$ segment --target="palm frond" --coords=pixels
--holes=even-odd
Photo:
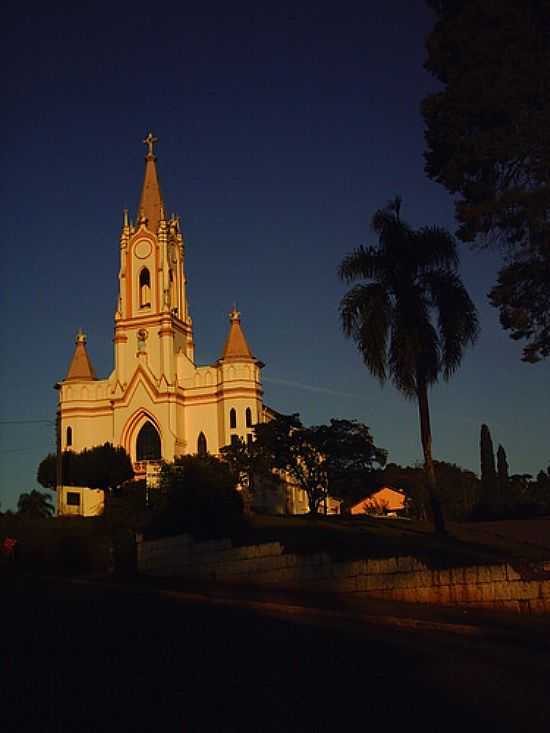
[[[460,366],[466,346],[474,344],[479,334],[479,325],[476,307],[469,296],[458,274],[444,269],[438,269],[425,274],[423,278],[423,284],[429,294],[431,304],[437,313],[442,355],[441,362],[444,378],[448,379]]]
[[[411,287],[408,291],[400,294],[393,312],[389,353],[389,366],[394,385],[410,399],[417,397],[417,382],[419,375],[428,384],[436,383],[440,365],[440,353],[438,336],[430,317],[429,306],[418,288]]]
[[[379,252],[376,248],[370,246],[366,247],[362,245],[356,249],[344,258],[338,270],[339,277],[346,282],[349,283],[360,278],[367,279],[377,279],[384,273],[385,267],[383,253]]]
[[[343,298],[340,305],[340,313],[344,334],[354,340],[363,358],[365,364],[371,373],[383,383],[386,379],[387,349],[387,342],[392,310],[390,298],[385,288],[380,283],[373,283],[368,285],[358,285],[351,289]]]

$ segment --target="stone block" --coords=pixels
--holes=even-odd
[[[517,581],[509,584],[511,592],[510,597],[511,599],[521,601],[526,600],[524,601],[535,599],[540,597],[540,582],[536,581]]]
[[[550,580],[544,580],[540,582],[540,596],[546,599],[550,599]]]
[[[423,587],[421,588],[416,588],[416,602],[421,603],[435,603],[436,601],[435,599],[436,595],[431,587]]]
[[[517,571],[509,564],[507,564],[506,567],[506,571],[507,579],[510,581],[520,581],[522,578],[521,574]]]
[[[465,581],[465,573],[463,567],[454,567],[450,569],[451,577],[451,584],[463,584]]]
[[[492,581],[491,568],[490,566],[478,566],[477,571],[477,578],[478,582],[483,583],[487,583]]]
[[[449,585],[451,581],[451,575],[449,570],[445,569],[434,569],[432,572],[432,581],[434,585],[440,586]]]
[[[501,581],[507,579],[506,569],[506,565],[502,564],[498,565],[489,566],[490,573],[492,581]]]
[[[477,583],[478,579],[478,570],[477,566],[472,566],[464,568],[464,579],[466,584],[471,584]]]
[[[417,568],[415,566],[416,560],[409,556],[401,556],[397,558],[397,564],[399,572],[409,572]]]
[[[398,559],[394,557],[392,558],[385,558],[380,560],[380,572],[386,574],[395,573],[399,571]]]
[[[493,584],[494,592],[494,597],[495,601],[508,601],[512,599],[511,590],[511,586],[512,584],[507,581],[498,581]]]
[[[361,560],[356,560],[346,563],[349,567],[351,575],[360,575],[368,573],[369,563],[367,559],[359,559]]]
[[[428,570],[423,571],[418,571],[414,573],[416,585],[418,587],[432,587],[434,584],[432,574],[432,572]]]
[[[418,585],[416,572],[404,572],[393,575],[393,587],[397,589],[415,587]]]
[[[383,573],[383,561],[379,559],[368,559],[367,564],[367,568],[366,572],[370,574],[376,574]]]

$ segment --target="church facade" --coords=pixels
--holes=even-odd
[[[136,220],[132,222],[125,211],[120,238],[119,292],[114,321],[114,369],[106,379],[97,379],[87,348],[86,337],[81,331],[77,336],[74,353],[65,378],[57,384],[59,449],[78,451],[108,442],[124,448],[132,460],[136,478],[145,478],[152,482],[161,460],[170,461],[183,454],[208,452],[215,455],[236,437],[252,440],[253,425],[269,419],[269,410],[264,406],[261,378],[262,362],[254,356],[247,342],[236,306],[230,314],[228,334],[219,359],[210,365],[195,364],[193,326],[187,298],[185,268],[185,245],[178,216],[167,217],[160,188],[153,145],[156,140],[150,133],[145,141],[148,147],[143,185]],[[80,513],[75,488],[62,487],[58,494],[59,514]],[[306,510],[292,501],[291,511]]]

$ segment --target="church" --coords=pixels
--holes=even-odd
[[[237,436],[247,441],[252,440],[254,424],[269,420],[271,412],[263,403],[261,376],[262,362],[253,355],[244,333],[239,312],[234,306],[229,316],[228,335],[216,362],[206,365],[195,364],[193,325],[189,310],[185,269],[185,243],[177,215],[167,216],[159,182],[154,145],[157,141],[150,132],[144,142],[147,146],[143,184],[136,218],[132,221],[125,210],[120,238],[119,290],[114,320],[114,369],[106,379],[97,378],[87,348],[86,336],[81,330],[77,335],[74,353],[64,379],[58,383],[58,450],[80,451],[108,442],[124,448],[132,460],[136,479],[145,479],[153,485],[162,460],[170,461],[183,454],[216,454]],[[100,510],[97,493],[83,488],[64,486],[61,476],[58,498],[58,514],[93,514]],[[291,489],[283,504],[283,510],[294,512],[307,511],[307,501],[301,491]]]

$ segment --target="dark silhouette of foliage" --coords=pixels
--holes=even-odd
[[[474,472],[463,468],[453,463],[434,460],[434,467],[438,489],[442,497],[448,519],[456,521],[468,520],[479,499],[480,493],[480,481]],[[429,502],[427,494],[424,470],[421,465],[403,467],[392,463],[387,465],[382,475],[382,484],[403,490],[407,497],[406,506],[409,513],[420,519],[425,519],[429,509]]]
[[[509,330],[511,337],[515,340],[526,339],[528,342],[523,350],[523,360],[533,363],[550,355],[550,235],[538,248],[532,247],[515,255],[510,263],[501,269],[498,276],[497,285],[489,292],[489,299],[493,306],[499,308],[501,324],[505,330]]]
[[[509,476],[509,470],[506,453],[502,445],[499,445],[497,451],[497,478],[499,493],[501,500],[505,500],[508,492]]]
[[[270,471],[279,472],[307,494],[310,515],[316,515],[322,502],[331,495],[349,502],[353,492],[360,492],[359,485],[361,481],[363,495],[370,475],[374,472],[374,463],[384,465],[387,452],[375,446],[368,427],[356,421],[332,419],[329,425],[304,427],[296,413],[290,416],[278,415],[273,420],[255,426],[254,453]]]
[[[494,503],[497,496],[497,476],[495,466],[495,460],[492,440],[488,426],[483,423],[480,433],[480,465],[481,471],[482,499],[483,503],[490,505]]]
[[[51,497],[47,494],[35,490],[26,493],[22,493],[19,498],[17,506],[18,514],[27,518],[34,519],[38,519],[52,516],[55,510]]]
[[[78,453],[71,451],[63,451],[61,477],[63,485],[76,486],[83,486],[106,491],[118,488],[134,477],[131,459],[122,447],[115,447],[108,442],[103,445],[94,447]],[[55,454],[50,454],[39,464],[37,479],[42,485],[48,488],[55,488],[57,482],[56,475],[56,458]]]
[[[269,461],[269,457],[263,449],[263,446],[256,441],[246,441],[236,435],[230,444],[221,448],[221,455],[231,468],[236,481],[241,487],[244,504],[247,511],[251,509],[255,504],[259,491],[265,489],[273,491],[280,490],[282,483],[280,476],[273,471]]]
[[[340,308],[344,333],[355,341],[369,371],[383,383],[389,378],[405,397],[418,401],[421,435],[430,508],[436,532],[445,534],[445,521],[433,465],[428,390],[442,376],[446,381],[459,368],[466,346],[475,342],[478,334],[477,312],[457,272],[458,260],[455,241],[446,230],[436,227],[425,227],[415,231],[400,218],[400,199],[396,198],[383,209],[376,212],[372,221],[372,227],[379,240],[378,246],[361,246],[345,258],[340,267],[340,278],[349,283],[362,279],[366,282],[354,286],[342,300]]]
[[[512,338],[528,340],[522,357],[531,362],[550,355],[550,131],[550,7],[546,0],[501,0],[497,3],[490,0],[427,0],[437,16],[435,25],[427,40],[427,69],[443,84],[443,89],[427,96],[422,104],[426,127],[426,171],[432,179],[442,184],[455,198],[459,237],[466,242],[499,242],[511,261],[500,272],[497,286],[489,293],[492,304],[499,309],[502,326],[510,330]]]
[[[148,532],[153,535],[174,534],[189,532],[194,536],[199,538],[223,536],[229,534],[242,520],[243,506],[242,497],[236,489],[236,477],[227,463],[209,454],[203,456],[189,455],[177,457],[174,462],[163,464],[160,477],[160,504],[156,512]]]
[[[43,487],[55,490],[57,481],[56,468],[56,454],[49,453],[40,463],[37,470],[37,480]]]

